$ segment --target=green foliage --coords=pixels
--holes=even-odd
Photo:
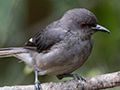
[[[105,73],[119,71],[120,69],[119,65],[120,55],[120,30],[119,32],[120,27],[119,22],[120,24],[120,10],[119,5],[120,1],[118,0],[0,0],[0,47],[2,48],[4,47],[23,46],[25,42],[37,32],[44,28],[50,23],[60,18],[67,10],[75,8],[84,8],[88,9],[93,12],[96,16],[100,25],[104,26],[110,30],[111,34],[110,35],[106,33],[99,32],[94,35],[94,45],[93,50],[89,58],[85,64],[79,69],[72,73],[77,73],[82,76],[84,77],[88,77],[103,74]],[[18,63],[17,59],[13,58],[0,58],[0,86],[14,85],[19,84],[17,85],[24,84],[34,84],[34,72],[30,73],[28,69],[26,69],[24,63]],[[50,76],[44,75],[46,76],[40,76],[39,78],[42,83],[44,82],[48,82],[53,81],[58,82],[59,80],[54,76]],[[111,90],[119,90],[120,88],[119,87],[117,88],[109,89]],[[62,80],[68,80],[73,78],[66,78]]]

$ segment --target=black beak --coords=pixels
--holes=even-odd
[[[106,32],[110,34],[110,31],[102,26],[98,25],[96,27],[92,27],[93,30]]]

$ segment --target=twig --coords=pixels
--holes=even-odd
[[[97,90],[102,89],[111,88],[115,87],[120,86],[120,71],[117,72],[108,74],[106,74],[97,76],[91,77],[86,78],[86,81],[83,81],[84,85],[84,90]],[[45,83],[41,84],[43,90],[80,90],[82,89],[81,85],[81,83],[78,87],[76,82],[75,80],[71,80],[69,81],[59,82],[55,83],[51,82],[49,83]],[[8,86],[0,87],[0,90],[34,90],[34,85],[29,85],[25,86]]]

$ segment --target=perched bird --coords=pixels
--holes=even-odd
[[[73,9],[66,12],[60,20],[55,21],[49,25],[44,29],[39,32],[32,38],[26,43],[25,43],[24,47],[0,48],[0,58],[4,57],[8,57],[13,56],[19,59],[24,62],[29,66],[33,68],[35,72],[35,86],[36,90],[40,90],[42,89],[40,85],[39,86],[40,83],[38,79],[38,75],[43,75],[48,74],[55,75],[59,78],[57,79],[61,79],[66,76],[72,76],[76,78],[76,80],[81,80],[81,76],[80,78],[77,74],[71,74],[72,72],[81,67],[88,58],[91,53],[93,45],[93,38],[92,36],[95,32],[100,31],[110,33],[110,31],[103,27],[99,25],[98,26],[97,20],[94,14],[91,12],[83,8],[76,8],[78,9]]]

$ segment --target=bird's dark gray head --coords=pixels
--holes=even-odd
[[[65,29],[76,30],[78,31],[79,29],[82,33],[86,33],[87,35],[87,33],[91,35],[97,31],[102,31],[110,33],[110,31],[109,31],[105,28],[99,25],[98,26],[97,20],[94,14],[88,10],[87,10],[83,8],[81,9],[74,9],[67,11],[64,15],[60,20],[63,28]]]

